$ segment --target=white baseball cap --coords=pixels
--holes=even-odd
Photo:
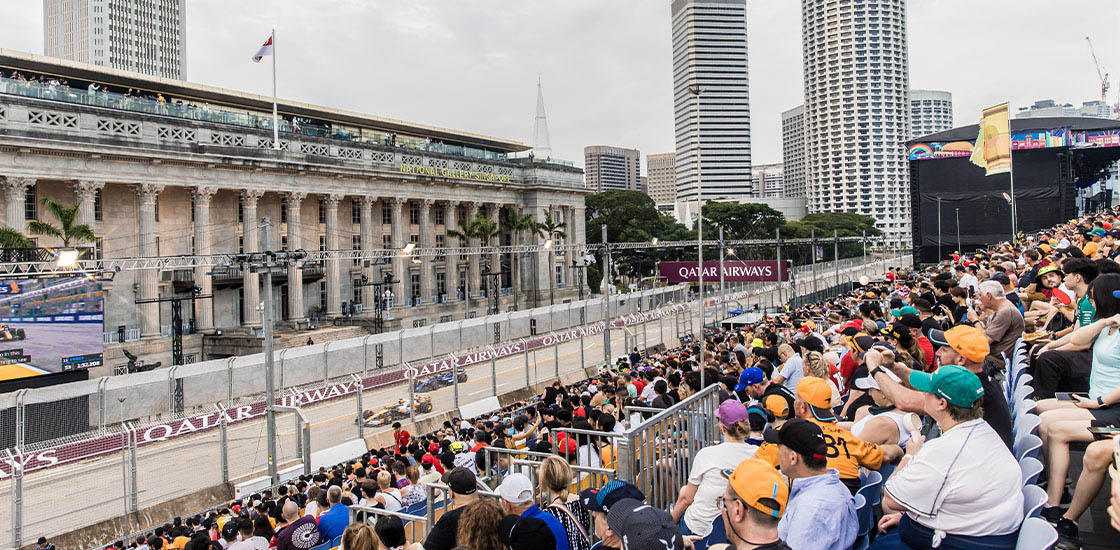
[[[499,486],[498,492],[503,499],[513,504],[521,504],[531,502],[533,498],[534,489],[532,483],[527,476],[521,473],[514,473],[507,476]]]

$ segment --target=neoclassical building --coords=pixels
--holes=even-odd
[[[279,147],[273,141],[271,98],[0,49],[0,176],[4,192],[3,224],[26,233],[29,220],[45,219],[40,203],[43,196],[79,206],[79,221],[90,225],[99,239],[89,253],[111,258],[228,254],[269,250],[350,251],[384,250],[396,254],[412,242],[417,249],[479,246],[448,235],[464,221],[480,215],[500,221],[501,232],[490,244],[532,243],[529,232],[517,234],[504,224],[509,211],[564,223],[567,237],[555,243],[583,244],[585,187],[582,172],[569,164],[517,156],[529,147],[518,142],[290,101],[280,101]],[[308,262],[274,276],[272,289],[262,288],[259,275],[239,268],[123,271],[104,284],[106,368],[119,363],[120,334],[127,348],[150,360],[169,361],[170,305],[136,301],[197,293],[214,296],[182,307],[197,332],[183,341],[190,361],[234,352],[224,337],[242,335],[251,339],[261,322],[261,293],[272,291],[280,326],[301,328],[349,315],[359,322],[372,316],[375,287],[390,272],[393,305],[385,328],[406,328],[486,314],[486,291],[499,293],[501,311],[549,304],[551,281],[556,304],[575,296],[572,247],[559,247],[540,254],[429,254],[380,260],[344,258]],[[267,241],[261,243],[263,219],[267,219]],[[38,247],[59,244],[40,236]]]

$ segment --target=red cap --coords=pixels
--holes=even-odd
[[[434,453],[438,452],[440,447],[438,443],[434,442],[430,443],[430,444],[428,449],[429,453]]]
[[[563,435],[557,442],[557,451],[559,454],[574,455],[577,451],[578,445],[574,439]]]
[[[424,454],[421,460],[422,464],[434,465],[436,462],[436,457],[431,454]]]

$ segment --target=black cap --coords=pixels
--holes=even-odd
[[[912,313],[907,313],[902,316],[899,320],[900,324],[908,328],[922,328],[922,321],[920,317]]]
[[[778,429],[769,429],[764,434],[764,440],[770,443],[783,445],[800,454],[822,459],[827,457],[827,446],[824,439],[822,430],[815,423],[801,419],[791,419]]]
[[[875,339],[869,336],[858,336],[852,339],[853,345],[858,353],[864,353],[877,343]]]
[[[1003,272],[995,272],[987,279],[998,282],[1003,285],[1009,285],[1011,284],[1009,276]]]
[[[477,489],[477,484],[475,476],[468,469],[461,467],[455,467],[442,476],[442,481],[447,484],[451,491],[457,494],[466,495],[475,493]]]
[[[807,351],[815,351],[824,354],[824,346],[822,341],[818,338],[814,336],[809,336],[800,340],[800,346]]]
[[[543,520],[532,517],[523,517],[515,515],[509,515],[502,519],[499,525],[499,538],[501,542],[512,550],[556,550],[556,540],[550,528]]]

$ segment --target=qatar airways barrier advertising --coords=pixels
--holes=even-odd
[[[727,282],[784,282],[789,280],[788,261],[724,261],[723,266],[723,279]],[[669,283],[698,282],[699,278],[698,262],[660,262],[658,266],[660,279]],[[703,263],[704,270],[703,274],[705,281],[716,281],[720,280],[719,261],[707,261]]]

